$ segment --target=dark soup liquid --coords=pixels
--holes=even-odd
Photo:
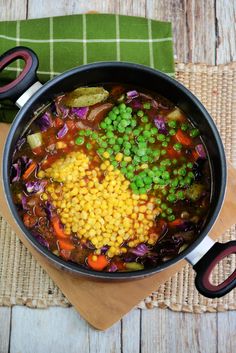
[[[14,201],[25,225],[40,243],[56,255],[90,269],[110,272],[139,270],[156,266],[176,256],[194,241],[202,227],[209,210],[211,186],[209,162],[199,131],[182,111],[166,99],[152,92],[124,85],[106,84],[99,87],[82,87],[57,97],[46,111],[34,120],[22,137],[18,140],[11,167],[11,185]]]

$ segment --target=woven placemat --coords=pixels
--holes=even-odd
[[[30,307],[44,308],[53,305],[68,306],[69,302],[44,271],[37,263],[26,248],[21,243],[5,221],[0,217],[0,305],[10,306],[16,304],[26,305]],[[226,65],[216,66],[208,66],[200,64],[176,64],[176,78],[189,88],[203,103],[212,115],[220,131],[225,146],[227,157],[236,165],[236,62]],[[236,308],[236,289],[223,298],[215,299],[208,299],[198,294],[194,286],[195,273],[190,266],[186,265],[183,269],[163,285],[159,287],[157,291],[140,303],[139,308],[167,307],[177,311],[195,312],[232,310]],[[214,280],[221,281],[236,268],[236,256],[231,261],[225,260],[217,266],[214,272]],[[234,226],[221,237],[220,241],[227,241],[231,239],[236,239],[236,227]]]

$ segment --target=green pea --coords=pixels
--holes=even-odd
[[[124,144],[123,143],[123,138],[122,137],[118,137],[117,139],[117,143],[120,145]]]
[[[191,169],[193,168],[193,163],[189,162],[188,161],[187,166],[190,170]]]
[[[133,162],[138,163],[140,163],[140,159],[136,154],[133,159]]]
[[[162,188],[162,193],[165,197],[167,194],[167,190],[163,189]]]
[[[176,165],[178,163],[177,159],[173,159],[172,162],[173,165]]]
[[[107,125],[104,121],[100,123],[100,128],[105,129],[107,128]]]
[[[155,143],[155,138],[153,137],[151,137],[148,139],[149,143]]]
[[[130,186],[133,191],[138,189],[137,188],[137,187],[135,183],[133,181],[131,184],[130,182]]]
[[[182,176],[185,176],[186,174],[187,173],[185,168],[181,168],[178,170],[178,174]]]
[[[177,124],[175,120],[172,120],[168,122],[168,126],[171,128],[176,128]]]
[[[162,147],[168,147],[168,143],[169,142],[166,141],[162,142]]]
[[[170,175],[168,171],[164,171],[162,175],[162,178],[165,180],[169,180],[170,179]]]
[[[192,180],[190,177],[186,177],[184,180],[185,184],[186,187],[186,185],[189,186],[191,184]]]
[[[169,130],[169,135],[174,136],[176,134],[176,130],[172,129]]]
[[[174,221],[175,220],[175,216],[174,215],[170,215],[169,217],[168,215],[168,220],[170,221]]]
[[[132,113],[132,108],[131,107],[127,107],[126,110],[127,113]]]
[[[149,123],[150,124],[145,124],[144,129],[146,130],[150,130],[152,125]]]
[[[135,129],[134,131],[133,129],[133,134],[134,136],[138,136],[140,134],[140,130],[139,129]]]
[[[105,141],[101,141],[100,146],[103,148],[107,148],[108,145],[107,144]]]
[[[161,209],[163,210],[167,210],[167,204],[163,203],[161,205]]]
[[[77,137],[75,141],[76,144],[78,145],[82,145],[84,142],[84,138],[82,137]]]
[[[174,150],[179,151],[182,149],[182,144],[180,143],[175,143],[173,146]]]
[[[125,132],[128,136],[132,131],[132,128],[131,127],[127,127],[125,130]]]
[[[145,149],[139,148],[141,149],[138,149],[136,154],[140,157],[145,155],[146,153],[146,149]]]
[[[92,134],[92,131],[88,129],[84,131],[84,135],[88,137],[89,136]]]
[[[183,131],[187,131],[189,127],[189,124],[185,123],[181,124],[181,130]]]
[[[112,131],[108,131],[106,134],[107,138],[111,138],[114,137],[114,133]]]
[[[114,126],[110,125],[108,125],[106,129],[106,131],[113,131],[115,129]]]
[[[132,119],[130,124],[133,129],[137,124],[136,120],[134,119]]]
[[[109,117],[106,117],[104,120],[104,122],[108,125],[110,125],[112,121]]]
[[[185,196],[183,191],[178,191],[176,194],[177,198],[180,200],[184,200]]]
[[[139,194],[146,194],[146,189],[144,188],[140,188],[139,190]]]
[[[120,126],[125,128],[125,127],[129,125],[129,122],[126,120],[121,120],[118,126],[119,127]]]
[[[140,109],[137,113],[138,118],[139,117],[143,117],[144,116],[144,112],[141,110]]]
[[[155,157],[159,157],[161,152],[159,149],[154,150],[152,151],[152,155],[155,159]]]
[[[130,172],[127,172],[125,176],[130,180],[132,180],[134,177],[134,173]]]
[[[145,138],[142,136],[138,136],[137,141],[140,142],[145,142]]]
[[[193,172],[188,172],[188,177],[191,178],[195,178],[195,176]]]
[[[143,123],[147,123],[148,122],[148,118],[145,114],[141,119],[141,120]]]
[[[153,129],[152,127],[150,131],[152,135],[154,135],[158,133],[158,129],[155,127],[153,127]]]
[[[113,150],[116,152],[119,152],[120,150],[120,146],[116,144],[116,145],[113,146]]]
[[[92,149],[92,145],[89,143],[87,143],[86,146],[87,149],[90,150]]]
[[[143,136],[148,139],[149,138],[151,137],[151,132],[150,131],[146,131],[146,129],[143,133]]]
[[[165,155],[167,153],[166,150],[162,149],[161,151],[161,155]]]
[[[190,136],[194,138],[195,137],[199,136],[200,133],[199,129],[195,128],[196,129],[192,129],[190,132]]]
[[[113,165],[116,169],[118,167],[119,163],[115,160],[114,159],[111,163],[111,165]]]
[[[164,212],[162,212],[161,215],[162,218],[165,218],[166,217],[166,213]]]
[[[132,164],[128,165],[127,170],[130,172],[132,172],[136,169],[131,165]]]
[[[165,135],[163,134],[157,134],[157,137],[156,137],[159,142],[160,140],[162,143],[165,139]]]
[[[108,141],[110,145],[114,145],[116,143],[116,139],[114,138],[110,138],[109,141]]]
[[[127,166],[127,162],[125,161],[121,161],[120,164],[121,167],[126,167]]]
[[[99,148],[97,151],[99,155],[102,155],[105,151],[105,149],[103,148]]]
[[[126,112],[122,112],[121,114],[121,118],[125,120],[129,120],[131,115],[128,113],[127,114],[127,110]]]
[[[80,136],[84,136],[85,134],[85,130],[80,130],[79,133]]]
[[[150,177],[146,177],[143,179],[145,184],[151,184],[152,182],[152,178]]]
[[[124,153],[126,156],[130,156],[131,152],[130,149],[124,149]]]
[[[118,132],[123,133],[125,132],[125,128],[119,124],[118,127]]]
[[[151,109],[151,104],[147,102],[143,104],[143,108],[148,110]]]
[[[173,210],[171,208],[167,208],[166,213],[169,215],[173,213]]]
[[[108,114],[111,119],[114,120],[116,119],[116,116],[113,118],[113,114],[112,113],[116,114],[115,115],[119,115],[119,109],[116,107],[115,107],[111,110],[113,111],[108,113],[110,114]]]
[[[143,187],[144,185],[144,183],[142,179],[141,178],[137,178],[139,179],[136,179],[136,182],[135,180],[137,187]]]
[[[170,194],[167,196],[167,200],[172,203],[173,202],[175,202],[177,198],[175,194]]]
[[[119,111],[122,112],[126,110],[126,105],[123,103],[119,104],[118,108],[119,106]]]
[[[173,179],[175,180],[172,180],[170,184],[172,188],[174,188],[178,186],[178,179]]]
[[[162,201],[160,200],[162,199],[159,198],[155,199],[155,203],[159,205],[160,205]]]
[[[120,169],[121,173],[125,175],[127,173],[127,169],[124,167],[123,167]]]
[[[141,161],[145,163],[146,162],[148,162],[148,156],[145,155],[141,157]]]
[[[109,148],[108,147],[107,151],[110,155],[110,157],[113,153],[113,149]]]

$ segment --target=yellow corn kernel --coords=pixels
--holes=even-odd
[[[115,159],[117,162],[121,162],[123,158],[123,154],[122,153],[118,153],[115,157]]]
[[[143,205],[144,206],[140,206],[139,209],[140,212],[145,213],[147,209],[147,207]]]
[[[41,199],[45,201],[48,200],[48,197],[46,193],[43,193],[41,197],[43,198]]]
[[[40,170],[37,175],[39,179],[40,178],[44,178],[45,176],[45,172],[42,170]]]
[[[105,151],[103,154],[104,159],[105,158],[109,158],[110,156],[109,152]]]

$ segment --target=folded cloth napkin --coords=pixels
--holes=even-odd
[[[28,20],[0,22],[0,55],[11,48],[19,45],[29,47],[35,51],[39,58],[39,62],[38,77],[42,83],[65,71],[74,67],[93,62],[102,61],[125,61],[138,63],[158,69],[170,75],[174,75],[173,45],[171,23],[167,22],[162,22],[144,18],[109,14],[82,14],[67,16]],[[15,78],[23,66],[21,62],[16,61],[0,73],[0,84],[3,85]],[[17,111],[12,103],[5,101],[0,104],[0,121],[4,121],[11,122]]]

